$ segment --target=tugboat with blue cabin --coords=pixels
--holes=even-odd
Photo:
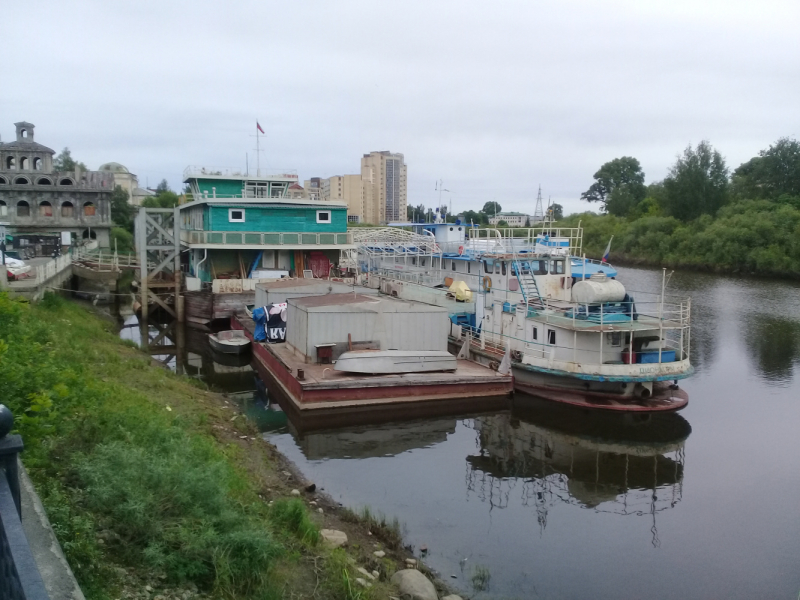
[[[416,286],[431,287],[445,293],[458,284],[468,287],[472,302],[464,302],[464,312],[452,314],[451,348],[479,362],[513,370],[516,389],[567,404],[618,411],[678,411],[688,403],[688,395],[678,387],[678,381],[693,374],[690,358],[690,299],[666,297],[664,284],[660,293],[630,292],[617,278],[617,271],[606,262],[586,259],[582,252],[582,228],[560,228],[549,222],[533,228],[508,230],[473,228],[460,223],[437,223],[420,226],[417,246],[407,241],[390,252],[359,252],[363,270],[399,297],[419,296]]]

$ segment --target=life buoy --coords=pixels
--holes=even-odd
[[[458,250],[458,254],[461,255],[463,255],[464,251],[464,247],[463,246],[459,246]]]
[[[492,282],[491,278],[487,276],[484,276],[482,283],[483,285],[483,289],[485,292],[489,292],[491,290]]]

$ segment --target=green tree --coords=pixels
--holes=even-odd
[[[589,189],[581,195],[581,199],[590,202],[599,202],[603,204],[603,210],[611,214],[622,216],[626,214],[644,198],[646,193],[646,188],[644,184],[644,174],[638,160],[632,157],[621,157],[606,163],[594,174],[595,183],[591,185]]]
[[[507,227],[509,226],[507,222],[507,221],[501,219],[501,220],[498,221],[497,226],[500,227]]]
[[[171,208],[177,206],[179,202],[179,198],[177,194],[171,191],[163,191],[155,196],[148,197],[142,202],[142,206],[149,208]]]
[[[68,147],[65,147],[60,154],[56,155],[53,160],[53,169],[58,172],[72,172],[76,170],[76,167],[84,170],[88,170],[88,167],[82,162],[75,161],[71,156],[71,152]]]
[[[467,210],[462,213],[463,220],[467,224],[473,223],[477,225],[483,225],[488,224],[488,219],[485,213],[478,211]]]
[[[527,216],[526,219],[524,227],[531,227],[530,218],[531,217]]]
[[[677,159],[664,182],[664,208],[667,214],[683,221],[693,220],[703,214],[714,215],[728,200],[728,170],[722,156],[704,139],[694,150],[690,144]]]
[[[485,214],[490,217],[492,217],[502,212],[502,208],[501,208],[500,204],[495,201],[485,202],[481,212]]]
[[[563,206],[557,203],[553,203],[550,207],[550,212],[551,210],[553,220],[559,220],[563,219]]]
[[[781,138],[767,149],[760,151],[758,156],[740,165],[733,173],[732,182],[733,194],[739,199],[769,199],[774,200],[784,195],[800,197],[800,141],[788,138]]]
[[[160,183],[157,186],[155,190],[157,194],[160,194],[164,192],[168,192],[171,191],[171,190],[168,183],[166,179],[162,179]]]
[[[110,201],[111,217],[113,222],[120,228],[132,233],[134,226],[134,218],[136,209],[129,204],[129,193],[121,187],[117,185],[111,195]]]

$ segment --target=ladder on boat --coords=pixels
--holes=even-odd
[[[545,306],[536,282],[535,278],[532,273],[529,265],[524,269],[521,261],[515,259],[513,263],[524,301],[531,308],[543,309]]]

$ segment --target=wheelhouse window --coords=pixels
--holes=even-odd
[[[547,264],[547,260],[534,260],[530,262],[531,272],[535,275],[543,275],[548,273]]]
[[[556,343],[556,331],[553,329],[548,329],[547,332],[547,343],[550,345],[555,345]]]
[[[320,210],[316,212],[316,223],[323,223],[327,224],[331,223],[331,212],[324,210]]]
[[[245,222],[245,213],[244,209],[229,209],[229,222]]]
[[[564,274],[564,260],[552,260],[551,263],[551,274]]]
[[[500,264],[499,262],[495,262],[494,265],[494,274],[500,274]]]
[[[456,262],[455,260],[451,260],[452,271],[456,271]]]
[[[501,264],[501,268],[502,274],[503,275],[505,276],[507,273],[507,266],[505,261],[504,260]]]

